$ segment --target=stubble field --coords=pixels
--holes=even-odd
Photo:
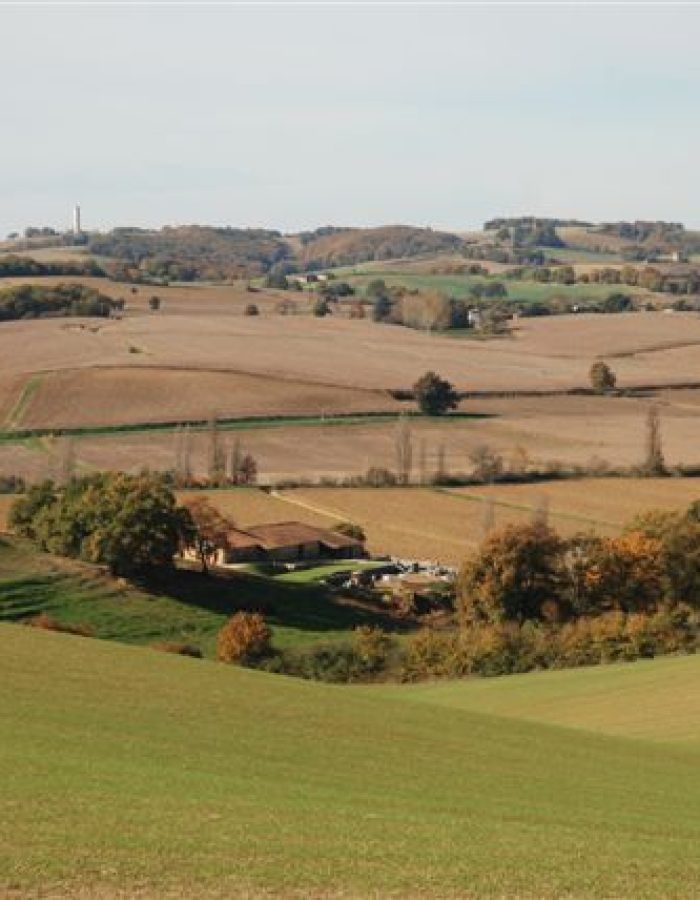
[[[545,514],[553,527],[564,536],[591,531],[603,535],[615,535],[636,515],[650,509],[681,510],[700,497],[700,479],[625,479],[607,478],[522,485],[492,486],[459,489],[431,488],[295,488],[268,493],[254,489],[244,489],[208,492],[211,502],[240,527],[271,522],[295,520],[328,527],[345,520],[361,524],[367,534],[369,550],[374,553],[437,561],[457,565],[478,545],[489,528],[531,521],[534,516]]]

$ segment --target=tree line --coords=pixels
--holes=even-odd
[[[49,287],[40,285],[19,285],[0,290],[0,321],[49,317],[81,316],[88,317],[109,317],[113,312],[121,307],[121,301],[116,301],[94,289],[81,284],[67,283]]]

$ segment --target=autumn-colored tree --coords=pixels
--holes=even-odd
[[[645,456],[642,468],[643,475],[660,476],[666,474],[666,470],[662,446],[661,428],[659,411],[657,405],[652,405],[649,409],[646,422],[646,439]]]
[[[254,662],[268,655],[271,651],[271,640],[272,634],[262,615],[258,613],[238,612],[229,619],[219,632],[217,638],[217,658],[222,662],[244,664]]]
[[[657,538],[649,536],[640,531],[629,531],[620,536],[589,541],[587,547],[587,554],[578,614],[597,614],[610,610],[629,612],[645,611],[655,608],[663,598],[665,566],[662,541]]]
[[[216,554],[217,550],[226,546],[228,533],[235,528],[234,523],[213,506],[207,497],[197,497],[185,501],[185,506],[191,516],[193,527],[190,538],[190,544],[195,550],[199,558],[202,570],[206,573]]]
[[[700,521],[698,504],[694,502],[684,514],[662,510],[653,510],[634,518],[628,530],[638,531],[661,542],[664,571],[664,597],[674,603],[685,603],[700,609]]]
[[[361,526],[355,523],[347,521],[348,522],[341,522],[333,526],[332,530],[337,533],[342,534],[360,541],[366,541],[366,534]]]
[[[532,523],[525,525],[508,525],[488,535],[477,552],[468,559],[458,576],[457,593],[459,613],[463,622],[544,619],[555,618],[561,613],[559,595],[563,542],[551,528],[541,523]]]
[[[591,367],[589,373],[589,377],[593,390],[597,393],[602,394],[614,389],[616,382],[616,376],[612,369],[603,361],[597,361]]]
[[[397,423],[394,438],[394,444],[396,460],[396,469],[398,480],[400,484],[406,485],[410,482],[413,462],[413,441],[410,425],[406,417],[401,415]]]

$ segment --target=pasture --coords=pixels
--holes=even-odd
[[[696,850],[700,832],[700,796],[697,748],[592,733],[430,703],[410,702],[414,695],[388,697],[379,690],[330,687],[93,640],[2,625],[4,685],[0,703],[0,745],[6,778],[2,799],[0,877],[7,892],[70,896],[131,896],[402,897],[694,897],[700,892],[700,870]]]
[[[378,267],[365,270],[361,269],[343,273],[343,279],[364,294],[368,284],[378,278],[382,278],[388,287],[402,287],[408,290],[437,291],[458,299],[469,299],[473,287],[487,283],[485,277],[465,274],[435,274],[431,272],[403,271],[393,267],[387,268]],[[510,300],[523,301],[528,303],[543,302],[556,298],[569,299],[574,301],[593,300],[604,300],[614,289],[610,285],[592,284],[578,284],[570,285],[537,282],[527,279],[504,278],[503,282]],[[645,294],[645,292],[635,289],[635,293]]]

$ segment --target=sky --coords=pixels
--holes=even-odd
[[[0,125],[0,236],[33,224],[68,228],[74,203],[80,202],[86,229],[106,229],[118,225],[208,224],[297,230],[325,225],[414,224],[465,231],[496,215],[553,215],[594,220],[665,219],[700,227],[700,5],[456,5],[426,4],[115,5],[5,5],[0,1],[0,82],[3,86]]]

